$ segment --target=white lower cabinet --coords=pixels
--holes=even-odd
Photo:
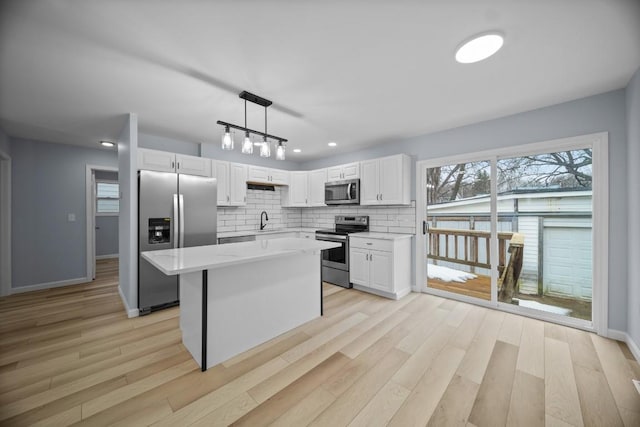
[[[358,237],[354,235],[349,237],[350,249],[349,253],[350,261],[350,281],[356,289],[395,299],[399,299],[409,293],[411,289],[411,238],[404,237],[387,239]]]

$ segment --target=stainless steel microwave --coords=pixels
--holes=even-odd
[[[325,183],[325,204],[330,205],[355,204],[360,204],[360,179],[351,179],[351,180],[328,182]]]

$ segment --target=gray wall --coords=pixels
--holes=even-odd
[[[626,95],[628,151],[627,161],[629,189],[628,194],[628,233],[629,237],[628,254],[628,313],[627,332],[636,344],[640,347],[640,262],[640,225],[639,221],[640,213],[640,192],[638,188],[640,182],[640,68],[632,78],[627,88]]]
[[[0,152],[2,152],[5,154],[10,156],[10,154],[11,150],[9,137],[6,134],[1,128],[0,130]]]
[[[118,224],[119,220],[117,215],[104,216],[102,215],[96,215],[95,222],[97,228],[95,234],[96,256],[109,255],[113,255],[118,253]],[[95,173],[96,180],[105,180],[118,181],[118,172],[104,171],[97,170]]]
[[[118,140],[118,159],[119,182],[121,194],[119,222],[119,285],[120,291],[124,298],[129,310],[129,315],[136,314],[130,310],[136,310],[138,306],[137,297],[137,228],[137,165],[135,161],[137,153],[138,120],[136,114],[127,114],[124,125]]]
[[[115,167],[118,162],[114,151],[11,138],[12,176],[12,287],[16,288],[31,285],[77,279],[86,277],[86,245],[85,164]],[[71,213],[75,214],[75,222],[69,222],[67,216]]]
[[[415,186],[415,161],[505,147],[605,131],[609,132],[609,179],[610,215],[609,238],[609,329],[627,330],[627,199],[628,195],[627,178],[627,151],[625,89],[619,90],[501,118],[431,134],[419,136],[401,141],[388,141],[385,145],[301,164],[303,168],[309,170],[344,163],[399,153],[409,154],[413,157],[412,186]],[[411,193],[415,196],[415,187]]]
[[[167,151],[182,154],[196,156],[200,156],[200,144],[192,142],[190,142],[148,134],[140,133],[138,135],[138,146],[142,148],[154,149],[163,151]]]

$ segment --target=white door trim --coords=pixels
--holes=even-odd
[[[6,153],[0,150],[0,296],[6,296],[11,294],[11,203],[11,157]]]
[[[494,162],[500,158],[530,155],[545,151],[550,152],[564,151],[587,146],[591,146],[593,150],[593,180],[592,184],[593,196],[592,204],[593,232],[593,251],[592,255],[593,275],[593,318],[591,323],[557,315],[529,310],[519,310],[521,314],[547,321],[559,323],[594,331],[600,335],[608,336],[608,304],[609,286],[608,282],[609,204],[608,131],[586,135],[532,143],[497,149],[418,161],[416,165],[416,229],[418,233],[415,241],[416,265],[416,283],[413,291],[423,292],[425,280],[423,259],[426,259],[424,238],[422,232],[422,221],[426,213],[425,187],[426,183],[426,172],[428,168],[449,164],[487,160]],[[427,289],[425,292],[512,312],[513,308],[508,304],[498,303],[492,292],[492,302],[479,302],[474,299],[449,293],[444,294],[434,289]],[[496,227],[492,217],[492,230]]]
[[[85,181],[85,185],[86,189],[85,194],[86,232],[86,274],[87,280],[92,280],[95,276],[95,218],[93,198],[93,184],[95,171],[100,171],[119,172],[117,167],[94,165],[86,164]]]

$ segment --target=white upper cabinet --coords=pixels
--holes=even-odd
[[[282,193],[282,205],[289,207],[302,207],[325,206],[324,199],[324,185],[326,181],[327,172],[326,168],[312,171],[295,171],[289,173],[289,187],[283,187]]]
[[[211,159],[199,157],[176,154],[176,172],[186,174],[210,177],[212,176],[211,165]]]
[[[249,166],[248,171],[248,181],[255,183],[279,185],[288,185],[289,181],[289,172],[287,171],[263,167],[255,166]]]
[[[229,205],[236,206],[246,205],[248,171],[247,164],[229,163],[229,197],[230,195]]]
[[[138,165],[138,169],[143,170],[150,170],[164,172],[175,172],[175,154],[173,153],[148,149],[138,148],[137,153]]]
[[[403,205],[410,204],[410,173],[411,165],[409,156],[402,154],[361,162],[362,177],[361,178],[361,205]]]
[[[352,179],[356,179],[360,177],[360,162],[351,163],[327,168],[327,181],[338,181]]]
[[[218,206],[229,206],[230,202],[229,173],[230,175],[229,166],[229,162],[216,160],[212,160],[212,176],[217,179],[217,194]]]
[[[163,151],[140,148],[138,150],[138,169],[149,170],[164,172],[174,172],[208,177],[212,176],[211,167],[211,159],[172,153]]]
[[[325,206],[325,193],[324,186],[327,181],[327,169],[320,169],[318,170],[309,171],[309,189],[308,196],[309,206]]]
[[[309,206],[308,193],[308,185],[309,179],[308,172],[304,171],[290,172],[290,179],[289,188],[283,192],[284,204],[290,207],[304,207]]]

